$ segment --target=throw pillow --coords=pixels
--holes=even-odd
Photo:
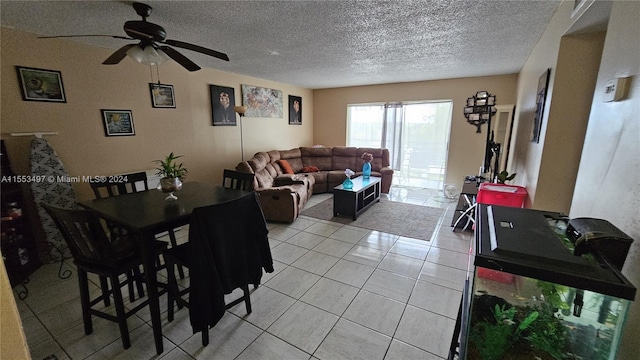
[[[314,172],[318,172],[319,170],[319,168],[315,166],[306,166],[302,168],[302,172],[307,173]]]
[[[284,160],[278,160],[277,162],[281,167],[284,173],[289,174],[294,174],[294,172],[288,161]]]

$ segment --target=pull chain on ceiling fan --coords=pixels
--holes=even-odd
[[[197,45],[177,40],[166,39],[166,32],[162,26],[149,22],[145,19],[151,15],[152,10],[151,6],[135,1],[132,5],[137,14],[142,17],[142,20],[136,20],[126,21],[124,25],[124,31],[129,37],[113,35],[76,35],[44,36],[39,38],[93,37],[110,37],[118,39],[133,40],[139,40],[139,44],[128,44],[123,46],[117,50],[102,63],[106,65],[114,65],[118,63],[128,55],[137,62],[149,65],[160,65],[171,58],[189,71],[196,71],[201,69],[198,65],[170,46],[181,48],[197,52],[217,58],[225,61],[229,61],[228,56],[223,53]]]

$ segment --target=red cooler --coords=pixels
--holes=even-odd
[[[520,186],[485,182],[480,184],[477,196],[476,203],[523,208],[527,193],[526,188]]]

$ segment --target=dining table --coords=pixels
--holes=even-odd
[[[162,330],[160,313],[158,283],[156,273],[156,265],[152,246],[157,234],[189,224],[193,210],[198,207],[220,204],[246,196],[252,195],[252,192],[225,188],[221,186],[200,182],[184,182],[181,190],[175,192],[176,200],[165,200],[166,194],[160,191],[152,190],[79,202],[80,206],[94,213],[103,219],[126,229],[139,245],[143,262],[151,320],[156,348],[158,355],[163,352]]]

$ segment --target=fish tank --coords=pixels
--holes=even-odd
[[[470,255],[468,278],[462,301],[459,355],[460,359],[500,360],[523,359],[548,359],[615,360],[630,303],[635,299],[636,288],[620,273],[626,254],[613,261],[607,252],[598,250],[616,248],[613,242],[622,241],[621,248],[627,250],[631,240],[623,237],[613,238],[603,236],[590,242],[593,248],[583,249],[585,243],[601,232],[585,232],[576,240],[567,229],[573,230],[569,218],[560,213],[478,204],[474,247]]]

